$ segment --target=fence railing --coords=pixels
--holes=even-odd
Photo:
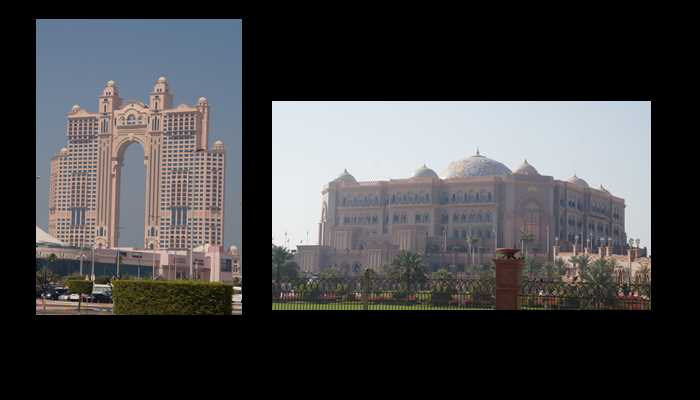
[[[534,281],[522,281],[519,296],[520,309],[562,310],[573,309],[604,310],[651,310],[651,284],[598,284],[585,282],[571,283],[556,281],[532,280]]]
[[[442,310],[465,309],[495,309],[495,279],[438,279],[410,280],[406,279],[353,277],[349,278],[315,279],[299,279],[277,283],[272,281],[272,290],[273,310]]]
[[[272,310],[279,310],[491,310],[496,308],[496,280],[491,278],[470,279],[460,278],[415,280],[365,276],[361,277],[314,279],[302,278],[278,282],[272,281]],[[651,285],[574,283],[534,280],[522,280],[518,296],[519,308],[526,310],[607,309],[630,310],[651,310]]]

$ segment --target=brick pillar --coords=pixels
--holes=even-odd
[[[519,299],[521,272],[523,265],[523,258],[517,259],[513,255],[519,251],[518,249],[498,249],[497,254],[505,256],[502,258],[494,258],[494,262],[496,267],[496,310],[519,310]]]

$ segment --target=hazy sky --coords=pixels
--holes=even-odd
[[[575,173],[593,187],[603,186],[616,196],[624,198],[626,203],[626,230],[628,237],[639,238],[641,246],[651,248],[651,102],[273,102],[272,173],[272,234],[275,243],[281,244],[287,231],[292,244],[306,243],[317,244],[321,205],[321,187],[336,178],[345,168],[359,181],[382,180],[410,177],[424,163],[441,175],[450,162],[475,154],[478,145],[481,154],[498,161],[515,170],[525,159],[541,173],[564,181]]]
[[[241,20],[39,20],[36,24],[36,83],[37,89],[36,172],[41,178],[37,184],[36,223],[46,231],[48,223],[48,197],[50,157],[67,144],[66,129],[66,115],[75,103],[92,113],[96,111],[98,98],[107,81],[114,80],[124,101],[138,100],[148,103],[148,96],[159,76],[165,76],[174,95],[173,105],[196,104],[198,97],[207,97],[210,107],[209,149],[217,138],[224,142],[227,152],[225,192],[225,246],[233,244],[241,246],[242,131]],[[143,162],[143,148],[136,143],[127,147],[121,186],[120,245],[143,247],[145,168]]]

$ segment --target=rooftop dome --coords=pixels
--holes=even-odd
[[[224,144],[221,140],[217,140],[214,142],[214,146],[223,146]]]
[[[584,180],[576,176],[576,174],[573,175],[575,176],[570,177],[567,181],[580,187],[588,188],[590,186]]]
[[[76,105],[72,106],[72,112],[75,112],[79,110],[80,108],[80,106],[79,105]]]
[[[110,79],[107,83],[107,86],[111,87],[115,85],[115,81],[111,80]]]
[[[515,174],[525,175],[538,176],[540,175],[535,168],[528,163],[526,159],[525,159],[523,163],[514,173]]]
[[[442,175],[447,179],[452,178],[476,176],[506,176],[511,174],[511,170],[503,164],[497,161],[481,156],[477,148],[477,153],[473,156],[450,163],[447,169]]]
[[[60,151],[61,154],[65,154],[68,153],[69,150],[65,147],[63,147]]]
[[[433,170],[429,168],[424,164],[424,165],[416,170],[413,176],[413,178],[427,177],[434,178],[438,178],[438,175]]]
[[[164,83],[167,82],[166,78],[161,76],[162,77],[158,78],[158,82],[160,83]]]
[[[207,101],[208,100],[204,97],[200,97],[198,100],[199,103],[206,103]]]
[[[357,183],[356,179],[346,170],[348,169],[344,169],[344,172],[337,177],[334,181],[338,182]]]

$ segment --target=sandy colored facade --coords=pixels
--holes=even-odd
[[[575,175],[566,180],[557,180],[550,176],[542,175],[526,161],[513,172],[504,164],[481,155],[478,151],[475,155],[451,163],[441,177],[425,165],[417,170],[410,178],[379,181],[358,182],[347,170],[323,188],[321,195],[321,218],[318,229],[318,245],[298,246],[296,261],[304,272],[315,272],[332,265],[360,270],[366,267],[377,269],[389,263],[401,249],[422,254],[430,266],[436,268],[450,261],[468,262],[464,248],[469,237],[477,238],[476,250],[480,258],[492,253],[495,247],[521,247],[521,230],[532,234],[533,240],[527,245],[534,253],[547,254],[557,239],[561,250],[572,249],[577,234],[579,247],[590,239],[590,248],[597,249],[602,238],[612,244],[613,253],[621,254],[626,247],[624,199],[615,196],[602,186],[594,188]]]
[[[66,244],[109,248],[117,246],[119,237],[119,187],[125,149],[132,143],[140,144],[144,149],[145,181],[144,247],[156,249],[188,248],[206,244],[222,246],[224,242],[224,192],[226,152],[222,141],[215,141],[212,149],[208,149],[209,127],[209,104],[203,96],[195,105],[173,105],[173,97],[167,79],[161,76],[156,82],[146,104],[138,100],[122,101],[115,81],[108,81],[97,100],[97,112],[89,112],[75,104],[68,115],[67,132],[68,146],[60,150],[51,160],[48,232]]]

